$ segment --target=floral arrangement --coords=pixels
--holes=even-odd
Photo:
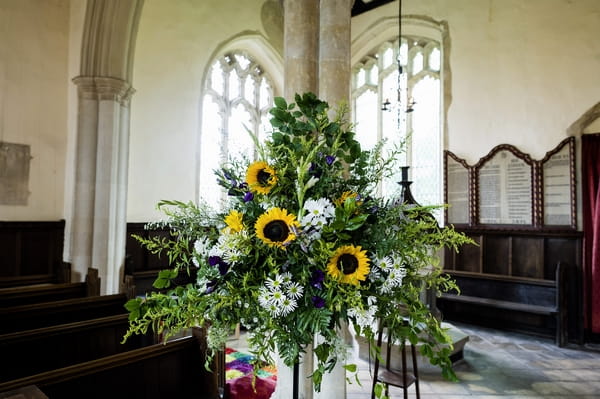
[[[400,150],[396,149],[383,157],[382,142],[373,151],[362,151],[346,119],[346,111],[341,107],[330,120],[328,104],[309,93],[295,96],[295,103],[288,104],[283,98],[276,98],[271,114],[272,136],[264,143],[256,142],[258,161],[232,160],[215,172],[218,182],[228,191],[229,199],[224,211],[216,211],[205,205],[163,200],[158,206],[168,217],[161,223],[172,231],[170,238],[138,239],[153,253],[166,252],[174,269],[162,271],[154,286],[165,290],[182,269],[196,272],[197,282],[129,301],[130,327],[126,337],[152,329],[167,335],[192,326],[205,326],[208,331],[208,346],[213,351],[222,350],[235,325],[240,323],[248,329],[248,344],[257,361],[268,361],[276,350],[288,366],[293,366],[305,347],[321,337],[314,349],[317,362],[312,378],[317,391],[324,373],[331,371],[337,362],[345,362],[346,346],[336,328],[343,322],[351,324],[357,333],[374,343],[378,322],[383,322],[392,336],[403,337],[418,345],[422,353],[441,368],[447,378],[455,378],[450,363],[451,341],[420,297],[423,289],[448,290],[456,287],[442,272],[435,252],[444,246],[454,248],[468,240],[451,228],[439,228],[428,207],[410,207],[376,196],[378,184],[395,170],[394,159]]]

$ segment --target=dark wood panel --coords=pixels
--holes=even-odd
[[[512,238],[512,275],[515,276],[539,279],[545,279],[544,266],[544,237],[521,237],[517,236]],[[555,268],[558,260],[553,260],[552,262]],[[555,274],[551,274],[548,279],[553,280]]]
[[[18,221],[10,222],[6,221],[0,222],[0,287],[4,287],[19,284],[46,282],[56,282],[60,280],[57,273],[62,263],[62,259],[64,236],[64,220],[59,221],[37,222],[33,221],[29,222]]]
[[[483,263],[481,267],[482,272],[485,273],[503,275],[509,275],[510,273],[509,266],[511,265],[507,261],[510,256],[510,237],[504,236],[490,236],[484,238],[482,250],[483,252]]]
[[[455,260],[454,269],[458,271],[481,272],[482,270],[481,268],[482,254],[481,250],[482,238],[481,236],[469,236],[474,240],[477,245],[463,245],[458,253],[454,257]]]
[[[170,342],[165,345],[159,344],[63,368],[0,384],[0,392],[30,385],[37,385],[49,398],[74,399],[84,398],[89,399],[153,399],[176,398],[219,399],[217,389],[215,373],[208,372],[204,367],[205,340],[200,334]]]
[[[8,361],[0,362],[0,381],[3,382],[112,355],[139,348],[146,345],[152,344],[151,337],[139,336],[134,336],[122,344],[122,339],[128,328],[128,315],[124,314],[56,326],[0,335],[0,352]]]
[[[28,305],[23,305],[4,308],[0,308],[0,319],[2,322],[0,325],[0,334],[8,333],[52,326],[67,323],[126,313],[124,306],[126,299],[125,294],[116,294],[112,295],[97,296],[64,300]]]
[[[64,283],[62,284],[54,284],[30,285],[19,287],[0,288],[0,307],[6,307],[38,303],[77,298],[83,297],[87,295],[87,283]]]

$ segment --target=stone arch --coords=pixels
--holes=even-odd
[[[598,122],[600,121],[600,102],[598,102],[584,113],[574,122],[568,127],[567,132],[567,136],[573,136],[578,137],[586,133],[594,133],[590,131],[586,131],[588,127],[593,126],[598,126]],[[598,130],[600,131],[600,127]]]
[[[109,77],[131,82],[132,77],[135,43],[144,0],[131,0],[127,1],[111,0],[89,0],[87,6],[82,41],[81,68],[80,72],[81,76],[96,76]]]
[[[73,78],[78,94],[77,122],[72,203],[72,215],[68,221],[66,243],[70,250],[69,259],[76,275],[84,276],[89,267],[97,268],[102,281],[101,294],[118,293],[125,262],[127,185],[129,144],[130,99],[134,91],[131,85],[135,43],[144,0],[88,0],[85,13],[81,49],[80,76]]]

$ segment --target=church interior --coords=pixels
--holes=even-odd
[[[235,153],[253,154],[254,146],[246,131],[264,139],[269,132],[269,110],[278,96],[293,102],[295,94],[312,92],[331,105],[345,105],[362,149],[371,149],[382,139],[405,146],[398,171],[378,188],[383,196],[393,197],[410,185],[410,198],[422,205],[449,205],[433,213],[440,226],[452,226],[475,243],[439,253],[442,270],[455,280],[461,293],[423,293],[428,307],[456,333],[455,369],[459,382],[450,382],[419,357],[420,375],[407,391],[412,398],[600,398],[600,40],[600,0],[0,0],[0,360],[0,398],[269,398],[322,398],[373,399],[372,359],[361,353],[360,340],[353,340],[360,384],[346,382],[344,370],[337,367],[320,392],[285,385],[292,380],[279,366],[271,392],[235,394],[224,370],[230,352],[213,358],[212,371],[204,368],[206,331],[194,328],[164,346],[151,333],[121,343],[128,326],[127,300],[151,291],[160,270],[169,268],[168,258],[149,253],[135,237],[169,237],[169,228],[148,230],[147,224],[162,219],[156,204],[166,200],[220,205],[228,196],[214,181],[213,170]],[[247,332],[243,326],[230,337],[231,346],[243,352]],[[173,279],[177,285],[194,280],[184,272]],[[403,389],[391,387],[390,397],[401,397]]]

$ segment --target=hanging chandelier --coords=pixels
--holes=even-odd
[[[400,124],[401,114],[403,110],[406,113],[410,113],[414,111],[415,102],[412,96],[407,99],[407,103],[404,109],[402,107],[402,103],[401,82],[403,71],[401,60],[402,34],[402,25],[401,21],[402,15],[402,0],[398,0],[398,46],[396,59],[398,71],[397,78],[397,104],[394,104],[398,111],[398,124]],[[393,107],[388,97],[386,98],[381,107],[381,111],[391,111]]]

